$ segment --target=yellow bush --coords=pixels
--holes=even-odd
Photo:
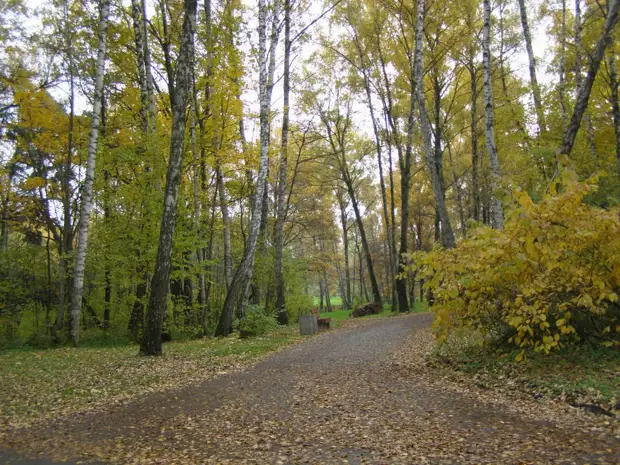
[[[434,296],[435,328],[439,341],[444,341],[455,328],[469,328],[480,331],[490,340],[516,345],[524,350],[516,358],[522,360],[525,349],[530,348],[547,353],[566,344],[585,339],[599,341],[607,346],[618,345],[620,306],[617,298],[620,293],[620,208],[605,210],[584,203],[584,197],[596,189],[595,179],[581,183],[566,181],[560,194],[552,189],[540,203],[535,204],[525,192],[514,191],[515,204],[510,211],[503,231],[479,226],[453,250],[435,250],[410,257],[414,267],[420,270]]]

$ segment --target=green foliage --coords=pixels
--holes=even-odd
[[[256,336],[262,335],[277,328],[278,324],[275,316],[266,314],[262,308],[254,305],[248,307],[245,317],[237,321],[236,325],[239,331],[248,333],[249,335]]]
[[[451,333],[462,328],[479,331],[487,342],[507,343],[522,349],[516,359],[521,360],[527,348],[546,353],[580,341],[601,343],[605,346],[618,346],[620,307],[617,300],[620,288],[620,211],[618,207],[605,210],[586,204],[583,198],[597,189],[594,178],[581,183],[571,179],[567,170],[562,176],[564,184],[559,194],[552,185],[540,203],[535,204],[525,192],[514,192],[515,201],[503,231],[482,227],[475,230],[453,250],[434,250],[428,253],[414,255],[413,261],[427,280],[427,287],[434,295],[435,328],[440,341],[445,341]]]
[[[313,306],[313,299],[311,296],[303,294],[292,294],[286,297],[286,305],[288,317],[290,323],[295,323],[301,315],[307,315],[311,313]]]

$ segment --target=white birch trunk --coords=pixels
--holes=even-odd
[[[217,336],[226,336],[231,333],[235,307],[239,304],[240,311],[243,315],[247,303],[249,286],[251,282],[263,207],[263,198],[268,168],[268,154],[270,133],[269,128],[269,121],[270,103],[273,78],[269,78],[268,62],[275,63],[275,44],[272,43],[269,54],[267,48],[267,9],[266,0],[258,0],[259,69],[260,133],[260,149],[259,168],[256,181],[256,190],[252,207],[252,214],[250,222],[246,252],[233,278],[226,297],[216,332]],[[274,69],[275,65],[269,67],[270,72]],[[274,18],[274,23],[278,21]]]
[[[493,104],[490,43],[491,13],[490,0],[483,0],[484,15],[483,32],[483,89],[485,108],[485,128],[486,144],[489,160],[491,179],[491,189],[490,196],[492,213],[492,224],[495,229],[503,229],[503,214],[501,201],[497,197],[497,193],[500,183],[500,175],[499,162],[496,144],[495,135],[494,109]]]
[[[109,0],[100,0],[100,12],[97,59],[95,70],[95,82],[93,98],[93,110],[87,157],[87,163],[84,186],[83,185],[77,248],[71,306],[71,325],[70,332],[73,345],[77,347],[79,340],[80,318],[83,292],[85,267],[88,238],[89,221],[92,207],[93,188],[101,112],[106,50],[106,39],[109,11]]]

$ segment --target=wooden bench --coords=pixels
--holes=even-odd
[[[317,317],[317,324],[319,329],[329,329],[331,324],[331,318],[322,318],[320,317],[320,313],[318,309],[314,308],[311,313]]]

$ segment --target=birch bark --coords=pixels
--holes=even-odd
[[[483,32],[483,85],[485,109],[485,129],[486,143],[489,160],[491,179],[491,190],[490,195],[492,220],[492,224],[495,229],[503,229],[503,214],[501,201],[497,197],[496,192],[499,187],[500,177],[499,161],[498,156],[495,137],[495,128],[494,109],[493,105],[491,61],[490,45],[491,13],[490,0],[483,0],[484,15]]]
[[[196,18],[197,0],[184,0],[184,16],[179,54],[176,65],[175,86],[172,101],[172,121],[170,155],[169,159],[164,197],[164,206],[160,230],[160,235],[154,275],[153,275],[145,325],[140,351],[143,355],[161,355],[162,351],[161,335],[164,315],[166,311],[169,285],[172,263],[172,250],[179,191],[185,144],[185,130],[187,115],[188,95],[191,89],[191,85],[193,61],[193,40]]]
[[[99,11],[98,47],[95,74],[95,83],[93,99],[93,110],[89,140],[85,178],[82,194],[82,203],[81,207],[75,268],[71,305],[71,323],[70,334],[73,345],[77,346],[79,341],[80,319],[83,292],[86,257],[86,251],[88,240],[89,221],[92,207],[93,188],[101,112],[104,73],[105,73],[106,40],[109,11],[109,0],[100,0]]]

